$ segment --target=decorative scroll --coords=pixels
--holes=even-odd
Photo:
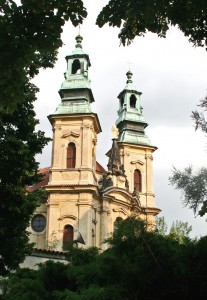
[[[137,163],[141,165],[145,165],[143,164],[145,163],[139,160],[135,160],[137,161],[131,161],[131,164],[136,164]]]
[[[124,214],[125,215],[127,215],[127,211],[124,209],[120,207],[121,208],[114,208],[113,211],[116,212],[120,212]]]

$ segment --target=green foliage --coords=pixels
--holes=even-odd
[[[192,112],[192,116],[191,116],[194,121],[195,121],[195,126],[196,124],[195,129],[198,130],[196,129],[201,129],[202,131],[206,133],[207,131],[207,123],[203,112],[198,112],[197,110]],[[207,109],[207,95],[205,98],[200,100],[200,104],[198,106],[202,108],[205,112]]]
[[[13,113],[9,113],[4,110],[0,110],[0,209],[1,213],[0,218],[0,274],[17,267],[19,263],[23,261],[25,255],[31,252],[32,246],[28,244],[29,238],[26,229],[29,226],[30,218],[38,204],[39,199],[44,196],[44,192],[40,190],[28,193],[25,186],[31,185],[38,180],[38,164],[35,160],[35,154],[41,153],[42,149],[50,139],[44,137],[44,133],[40,131],[35,132],[35,127],[38,122],[35,118],[35,114],[33,108],[34,95],[31,91],[32,86],[29,84],[24,87],[25,97],[27,101],[17,105],[17,109]]]
[[[157,217],[156,220],[156,230],[158,233],[159,234],[163,236],[165,236],[167,233],[167,229],[168,229],[164,216],[162,217]]]
[[[0,77],[1,105],[6,107],[11,110],[15,109],[17,103],[25,102],[25,96],[24,89],[25,83],[39,73],[40,68],[52,68],[57,58],[58,48],[62,46],[61,36],[62,28],[66,21],[71,20],[72,24],[76,26],[83,21],[87,14],[86,9],[84,8],[82,0],[50,0],[46,1],[42,0],[22,0],[19,6],[12,0],[2,0],[0,7],[0,50],[1,54],[0,61]]]
[[[61,290],[59,291],[66,289],[69,283],[69,279],[67,275],[67,265],[65,265],[59,262],[54,263],[53,261],[48,261],[44,264],[41,264],[40,267],[38,274],[38,277],[44,288],[48,293],[50,293],[54,290]]]
[[[136,36],[143,36],[148,32],[156,33],[160,37],[165,37],[167,31],[171,25],[176,26],[183,32],[195,46],[207,46],[207,29],[206,25],[207,15],[207,9],[206,0],[174,0],[170,1],[166,0],[129,0],[125,1],[115,0],[110,0],[108,4],[101,11],[97,19],[97,25],[101,27],[107,23],[111,26],[116,26],[120,28],[119,38],[123,44],[130,44]]]
[[[171,299],[175,297],[182,299],[192,298],[190,297],[196,293],[197,299],[204,299],[207,295],[207,277],[206,272],[207,238],[204,237],[199,240],[189,240],[187,244],[182,244],[169,236],[164,236],[152,231],[146,231],[147,225],[133,217],[131,217],[120,223],[114,235],[114,237],[108,240],[110,247],[102,253],[98,254],[96,249],[80,249],[71,246],[69,250],[73,262],[66,265],[60,263],[48,262],[39,266],[38,271],[24,270],[19,270],[14,274],[10,274],[10,278],[2,282],[3,294],[2,299],[24,299],[77,300],[92,300],[99,299],[110,300],[125,299],[129,300],[140,299],[144,300],[155,299]],[[73,259],[77,256],[81,256],[80,260]],[[27,289],[34,284],[36,288]],[[184,227],[179,224],[176,228]]]
[[[192,167],[190,166],[181,171],[174,168],[173,174],[169,179],[170,183],[182,192],[182,200],[184,205],[189,207],[189,208],[193,209],[194,214],[198,213],[198,215],[203,216],[206,214],[207,210],[207,169],[203,166],[197,173],[193,173]],[[205,116],[203,112],[199,112],[197,111],[193,111],[191,116],[195,123],[195,130],[201,129],[205,134],[207,131],[207,124]],[[200,100],[199,106],[205,111],[207,110],[207,95],[205,98]]]
[[[38,276],[38,272],[34,270],[26,269],[18,269],[15,274],[10,274],[9,278],[10,279],[6,280],[5,279],[1,281],[1,286],[3,295],[3,299],[8,300],[14,300],[12,299],[19,300],[36,300],[43,299],[41,300],[47,299],[47,293],[44,288]]]
[[[173,222],[170,228],[169,233],[167,231],[167,225],[164,217],[159,217],[157,218],[156,219],[156,231],[159,235],[166,236],[170,237],[171,239],[176,240],[179,244],[183,244],[188,242],[190,239],[189,235],[192,230],[192,226],[190,226],[189,227],[188,222],[184,222],[176,220],[176,222]]]
[[[207,170],[206,168],[202,168],[195,174],[193,174],[193,172],[192,167],[186,167],[183,172],[174,168],[172,177],[169,178],[170,183],[176,187],[174,188],[181,190],[182,194],[182,201],[184,205],[189,207],[189,208],[193,209],[195,215],[197,213],[201,216],[203,216],[207,211],[207,197],[206,199],[207,191]]]
[[[188,222],[176,221],[177,222],[173,222],[169,232],[169,237],[170,237],[175,240],[179,243],[181,244],[185,243],[189,241],[189,235],[192,230],[192,226],[190,226],[189,227]]]
[[[93,261],[98,255],[98,249],[95,247],[91,247],[86,249],[78,248],[78,246],[71,243],[72,244],[68,244],[68,247],[67,252],[68,250],[67,258],[71,263],[77,266],[81,266],[83,264],[87,264]]]

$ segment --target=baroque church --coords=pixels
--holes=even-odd
[[[43,187],[47,193],[47,199],[42,199],[40,206],[36,210],[29,229],[31,242],[35,243],[35,247],[39,249],[51,249],[59,251],[66,249],[68,243],[73,242],[81,243],[83,247],[95,246],[102,250],[106,249],[105,239],[112,235],[118,223],[134,213],[153,226],[156,215],[161,211],[155,205],[155,198],[153,186],[153,153],[157,148],[151,145],[150,141],[144,131],[147,126],[140,101],[141,92],[137,90],[133,83],[131,70],[127,72],[126,87],[119,93],[117,102],[118,110],[118,117],[115,123],[112,119],[114,137],[111,148],[106,154],[108,158],[107,171],[96,161],[96,147],[98,140],[98,134],[102,131],[98,115],[92,111],[91,105],[95,100],[90,85],[89,75],[90,61],[89,56],[82,49],[82,37],[77,35],[75,49],[71,54],[66,56],[67,69],[64,75],[64,79],[59,92],[61,100],[55,112],[48,117],[53,130],[52,157],[51,167],[39,170],[43,175],[42,181],[28,189],[32,191]]]

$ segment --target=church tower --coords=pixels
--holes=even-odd
[[[75,240],[81,233],[87,247],[93,245],[93,215],[93,206],[98,200],[98,186],[96,172],[96,148],[97,136],[101,130],[98,117],[91,109],[91,104],[94,100],[93,94],[90,85],[88,74],[89,67],[91,66],[89,56],[82,50],[82,38],[79,34],[76,38],[76,44],[75,49],[70,55],[66,56],[67,66],[67,70],[65,74],[65,79],[59,91],[61,101],[54,114],[50,115],[49,119],[53,129],[53,138],[52,161],[49,183],[46,187],[49,196],[48,201],[47,224],[47,240],[55,234],[59,243],[59,248],[66,246],[68,242]]]
[[[150,208],[155,207],[155,198],[153,184],[153,152],[158,148],[151,145],[150,141],[145,132],[145,128],[148,126],[143,115],[143,109],[140,98],[142,93],[137,90],[132,81],[132,71],[127,71],[127,84],[123,91],[118,95],[119,103],[118,118],[116,122],[116,125],[119,131],[118,143],[120,152],[121,163],[129,182],[129,190],[131,193],[138,194],[139,196],[141,206],[148,212],[148,217],[150,217]]]
[[[101,191],[102,199],[102,215],[101,213],[102,228],[101,233],[102,241],[112,234],[118,223],[134,213],[142,219],[147,221],[150,227],[155,225],[155,216],[161,211],[155,207],[155,198],[153,186],[153,171],[152,166],[153,158],[152,154],[157,148],[151,145],[150,141],[145,132],[147,124],[142,113],[143,109],[140,102],[141,91],[140,93],[133,84],[131,71],[127,71],[127,84],[123,91],[118,95],[119,103],[118,118],[116,122],[116,126],[113,126],[114,137],[112,140],[112,148],[105,154],[109,157],[108,164],[108,172],[103,177],[103,183]]]

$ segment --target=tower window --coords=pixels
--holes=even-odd
[[[76,148],[74,143],[70,143],[68,144],[67,153],[67,168],[75,168],[76,158]]]
[[[134,94],[132,94],[130,98],[130,107],[132,108],[136,108],[136,100],[137,100]]]
[[[124,102],[124,98],[122,97],[120,101],[121,107],[122,108],[123,108]]]
[[[80,74],[81,70],[81,65],[79,60],[77,59],[75,59],[72,64],[72,74]]]
[[[64,226],[63,235],[63,250],[66,250],[67,249],[67,245],[73,241],[74,237],[74,230],[72,226],[70,225],[66,225]]]
[[[134,173],[134,191],[139,192],[141,192],[142,186],[141,174],[140,170],[135,170]]]

